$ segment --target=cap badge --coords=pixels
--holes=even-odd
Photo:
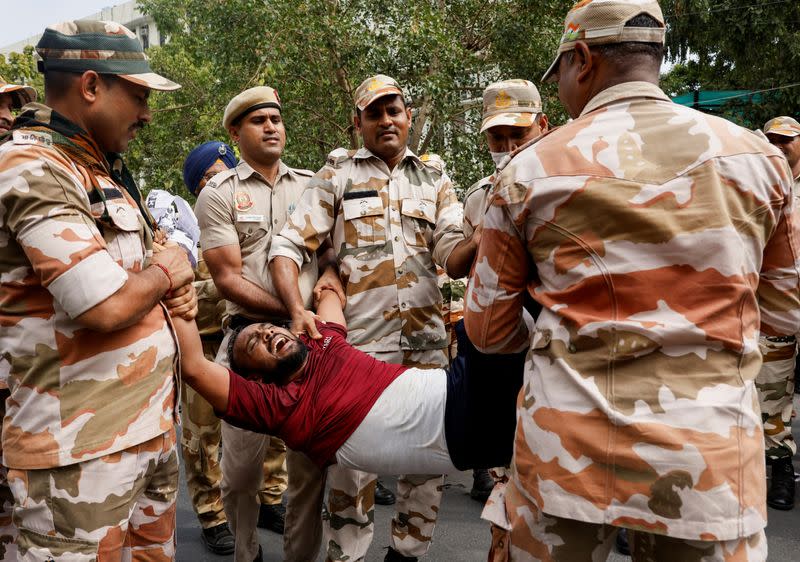
[[[579,39],[580,28],[580,24],[570,23],[565,30],[564,35],[562,41],[571,41]]]
[[[495,107],[500,109],[504,109],[512,106],[514,100],[507,94],[505,90],[500,90],[496,97],[495,103]]]

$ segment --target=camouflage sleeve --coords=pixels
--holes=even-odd
[[[206,188],[201,191],[196,203],[195,212],[200,229],[200,245],[203,250],[232,245],[238,245],[239,241],[230,201],[225,198],[222,188]]]
[[[300,269],[304,262],[307,263],[333,229],[336,217],[336,205],[341,196],[336,179],[336,170],[330,165],[326,165],[310,180],[295,209],[288,218],[280,233],[273,237],[269,257],[270,262],[276,255],[292,259]]]
[[[528,346],[529,335],[523,316],[524,295],[529,277],[530,261],[525,243],[518,232],[525,230],[525,218],[528,214],[524,202],[511,201],[508,197],[509,190],[500,190],[493,195],[484,219],[482,236],[464,303],[464,321],[469,338],[478,349],[486,353],[515,353],[523,350]]]
[[[463,207],[457,196],[451,180],[444,172],[437,185],[436,223],[433,235],[433,244],[432,255],[434,262],[446,269],[447,260],[457,244],[464,239],[463,228]]]
[[[777,336],[786,336],[800,333],[800,264],[798,260],[800,245],[800,216],[795,208],[790,187],[785,193],[785,203],[778,214],[776,228],[765,246],[757,293],[761,318],[761,332],[766,335]]]
[[[43,150],[26,147],[26,151],[10,150],[0,164],[0,208],[5,226],[21,247],[41,285],[47,289],[70,317],[74,318],[111,296],[126,283],[128,275],[106,250],[104,239],[98,230],[90,210],[85,188],[59,163]]]

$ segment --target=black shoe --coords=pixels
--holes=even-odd
[[[263,562],[263,551],[261,545],[259,545],[257,556],[255,557],[253,562]]]
[[[626,556],[630,556],[630,547],[627,533],[627,529],[621,528],[618,532],[615,542],[615,548],[618,553]]]
[[[235,549],[235,540],[226,522],[209,528],[202,529],[201,536],[201,540],[208,550],[213,553],[222,555],[233,554]]]
[[[282,504],[266,505],[261,503],[259,510],[259,514],[257,523],[257,527],[267,529],[282,535],[284,534],[285,518],[285,508]]]
[[[782,458],[772,462],[772,470],[771,483],[767,495],[767,503],[769,507],[780,510],[792,510],[794,506],[795,487],[794,472],[791,458]]]
[[[388,489],[378,480],[376,484],[374,499],[375,503],[379,505],[393,505],[396,501],[396,497],[394,493]]]
[[[488,499],[495,484],[494,480],[487,469],[473,469],[473,485],[470,494],[471,498],[484,504]]]
[[[399,553],[389,546],[387,552],[383,562],[417,562],[418,558],[405,556]]]

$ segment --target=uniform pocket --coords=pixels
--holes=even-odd
[[[386,238],[386,225],[385,212],[381,198],[378,194],[369,196],[345,199],[343,203],[343,210],[345,237],[346,246],[352,248],[385,244]]]
[[[103,235],[107,245],[107,250],[114,260],[121,264],[124,269],[129,270],[139,267],[144,263],[145,251],[142,238],[142,224],[139,211],[124,203],[110,201],[105,204],[108,220],[100,220],[103,225]]]
[[[419,246],[426,247],[430,245],[435,225],[435,217],[436,205],[434,201],[423,199],[403,199],[401,203],[402,226],[404,236],[406,243],[412,246]]]

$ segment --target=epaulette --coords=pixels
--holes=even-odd
[[[338,167],[342,163],[352,158],[356,152],[356,150],[349,150],[340,147],[333,150],[329,153],[326,160],[326,164],[334,167]]]
[[[206,183],[205,188],[211,188],[216,189],[224,182],[231,177],[236,174],[236,167],[230,168],[220,172],[214,176]]]
[[[290,168],[291,171],[305,177],[313,177],[314,173],[311,170],[295,168]]]
[[[446,165],[443,159],[438,154],[432,153],[425,153],[419,157],[421,162],[427,167],[436,171],[441,174],[445,172],[445,167]]]
[[[464,197],[464,202],[474,193],[479,190],[489,188],[493,185],[494,181],[494,175],[488,176],[479,180],[469,188],[468,188]]]

